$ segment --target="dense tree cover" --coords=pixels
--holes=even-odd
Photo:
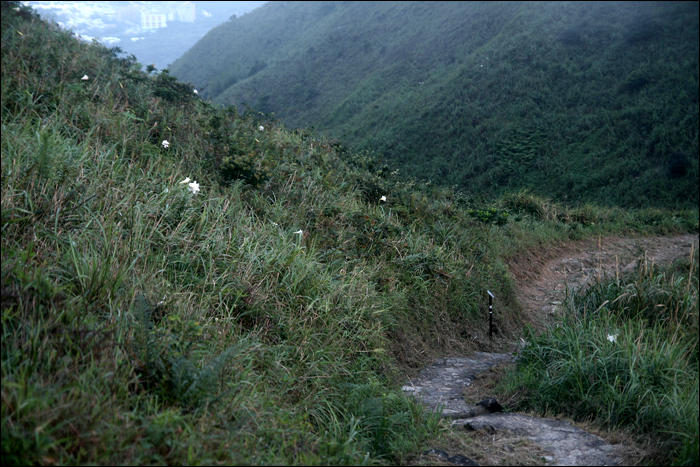
[[[440,184],[455,185],[473,193],[497,194],[523,187],[570,204],[591,201],[609,205],[686,207],[698,205],[698,2],[505,3],[439,2],[273,2],[216,28],[171,67],[174,75],[204,89],[204,96],[223,104],[250,105],[263,112],[272,112],[290,126],[314,126],[353,148],[378,152],[404,173]]]

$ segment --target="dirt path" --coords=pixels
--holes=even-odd
[[[597,278],[607,276],[623,275],[635,270],[639,260],[646,261],[650,264],[664,265],[690,255],[691,248],[698,249],[698,235],[682,235],[670,237],[651,237],[631,239],[610,238],[598,240],[592,240],[572,245],[561,251],[557,257],[548,261],[544,264],[527,261],[513,268],[518,287],[518,300],[531,315],[530,322],[544,324],[552,321],[565,296],[567,287],[579,288],[591,283]]]
[[[512,354],[476,352],[469,358],[440,358],[404,386],[403,390],[424,402],[427,410],[441,410],[444,418],[454,420],[450,423],[456,434],[448,445],[428,451],[413,461],[419,464],[448,465],[535,465],[544,463],[558,465],[615,465],[639,460],[643,455],[639,448],[629,446],[623,441],[605,440],[565,421],[535,417],[514,413],[499,413],[502,408],[492,397],[490,392],[503,366],[515,360]],[[509,265],[518,287],[518,298],[530,322],[542,330],[547,322],[553,322],[564,299],[567,288],[580,288],[605,275],[613,277],[634,271],[639,261],[663,265],[688,256],[698,247],[698,235],[630,239],[609,238],[566,245],[546,252],[547,260],[535,255],[518,258]],[[514,343],[507,346],[515,349]]]

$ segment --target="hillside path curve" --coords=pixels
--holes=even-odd
[[[490,434],[514,438],[524,438],[538,445],[548,453],[544,458],[548,465],[618,465],[625,462],[629,447],[611,444],[600,437],[573,426],[567,421],[536,417],[515,413],[501,413],[502,409],[495,399],[487,399],[476,405],[468,405],[465,401],[464,392],[473,384],[478,384],[478,374],[500,365],[515,362],[515,355],[511,353],[476,352],[468,357],[456,357],[440,358],[420,372],[419,376],[408,381],[402,389],[424,403],[427,411],[441,410],[442,417],[452,420],[452,426],[463,427],[466,431],[484,430]],[[519,258],[510,267],[518,288],[517,299],[532,318],[536,327],[542,329],[546,323],[554,321],[564,300],[567,288],[577,289],[591,284],[596,278],[613,277],[633,271],[641,263],[666,265],[689,255],[698,248],[698,235],[680,235],[665,237],[621,238],[596,239],[560,247],[545,261],[532,256]],[[434,460],[459,465],[479,465],[476,461],[489,463],[490,458],[473,460],[460,454],[451,457],[443,451],[431,449],[424,461]]]

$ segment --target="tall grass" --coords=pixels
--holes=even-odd
[[[643,261],[635,275],[622,278],[608,278],[577,294],[570,292],[565,303],[566,314],[562,321],[539,336],[530,333],[525,336],[527,344],[519,355],[518,369],[506,386],[526,388],[527,397],[522,406],[537,410],[567,413],[577,419],[595,419],[609,426],[627,427],[654,439],[654,449],[663,461],[694,466],[698,461],[698,253],[696,249],[691,257],[678,264],[662,269]]]
[[[119,58],[116,51],[79,41],[15,3],[2,3],[2,451],[7,463],[248,463],[349,464],[396,462],[438,433],[437,420],[397,389],[400,362],[423,365],[434,353],[467,346],[443,338],[440,328],[449,322],[447,334],[459,335],[476,318],[450,295],[472,297],[482,286],[480,276],[465,281],[461,272],[483,232],[466,216],[451,220],[437,210],[443,200],[411,195],[423,188],[374,174],[330,143],[307,132],[290,132],[258,113],[216,108],[194,96],[192,86],[177,82],[166,73],[144,73],[132,58]],[[390,340],[400,332],[416,341],[407,347]],[[200,193],[189,190],[186,178],[200,182]],[[457,242],[446,237],[456,230],[465,236]],[[446,223],[435,231],[432,220]],[[436,309],[440,320],[425,312]]]
[[[290,131],[258,112],[216,107],[197,98],[191,86],[118,55],[119,51],[81,42],[14,2],[2,5],[2,238],[2,450],[4,462],[18,464],[162,464],[166,463],[347,464],[398,463],[439,435],[438,420],[398,390],[401,380],[439,355],[465,353],[474,348],[471,337],[482,336],[484,310],[480,299],[487,287],[503,300],[502,323],[519,323],[511,281],[498,249],[515,231],[512,207],[403,179],[379,165],[371,155],[351,153],[309,131]],[[530,225],[570,238],[561,219],[532,219]],[[501,328],[504,339],[514,339],[516,324]],[[597,233],[591,226],[580,224],[580,235]],[[689,229],[693,213],[674,229]],[[665,222],[671,213],[662,210],[659,219]],[[199,193],[188,185],[197,180]]]

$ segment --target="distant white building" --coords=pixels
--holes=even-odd
[[[165,13],[153,12],[147,12],[141,11],[141,26],[142,30],[152,30],[167,27],[167,16]]]
[[[169,19],[176,19],[180,21],[187,22],[194,22],[196,19],[196,12],[195,5],[189,1],[185,1],[177,6],[174,10],[175,11],[171,10],[171,14],[174,14],[175,17]]]
[[[152,30],[167,27],[167,21],[173,21],[194,22],[196,19],[196,12],[195,5],[189,1],[183,2],[164,2],[162,9],[159,11],[141,11],[141,26],[142,30]]]
[[[136,24],[140,23],[141,17],[141,11],[133,6],[125,7],[117,10],[117,20],[123,22],[130,22]]]

